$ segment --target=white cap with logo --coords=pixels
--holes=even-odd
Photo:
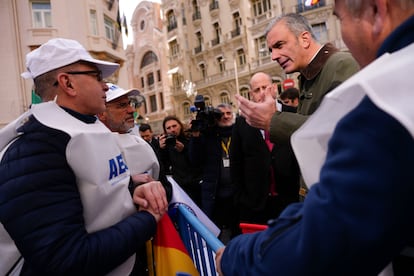
[[[140,95],[140,91],[134,88],[126,90],[114,84],[110,83],[106,83],[109,89],[106,92],[106,102],[109,102],[120,97],[124,95],[128,95],[129,97],[133,96],[137,96]]]
[[[119,64],[95,59],[88,52],[80,43],[74,40],[61,38],[54,38],[43,44],[39,47],[26,55],[26,63],[27,71],[21,74],[22,77],[27,79],[31,78],[33,79],[43,74],[67,65],[80,61],[84,61],[89,62],[97,66],[97,67],[102,73],[102,77],[107,77],[114,73],[119,68]]]

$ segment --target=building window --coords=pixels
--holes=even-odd
[[[164,108],[164,103],[163,94],[161,91],[159,95],[160,95],[160,100],[161,110],[164,110],[165,106]]]
[[[205,105],[208,106],[212,106],[211,98],[208,96],[204,96]]]
[[[151,112],[156,112],[157,110],[157,108],[156,95],[152,95],[148,98],[150,98],[150,104]]]
[[[106,38],[112,42],[115,42],[115,30],[114,21],[111,19],[105,16],[104,20],[105,30],[105,34]]]
[[[148,86],[154,85],[154,76],[153,72],[149,73],[147,76],[147,80]]]
[[[170,52],[170,56],[175,58],[176,57],[179,55],[179,45],[176,40],[174,40],[169,43]]]
[[[186,21],[185,8],[183,2],[181,5],[181,13],[182,21],[184,26],[186,25]]]
[[[242,18],[240,16],[239,12],[235,12],[233,15],[233,20],[235,29],[236,28],[240,28],[240,27],[242,24]]]
[[[212,46],[214,46],[220,43],[221,30],[220,26],[218,22],[214,23],[213,25],[215,40],[214,38],[211,42]]]
[[[173,11],[172,10],[167,13],[168,26],[167,24],[167,30],[170,31],[177,28],[177,24],[175,15]]]
[[[144,88],[145,86],[144,77],[141,77],[141,88]]]
[[[190,104],[191,103],[185,102],[183,104],[183,109],[184,115],[191,115]]]
[[[150,64],[155,63],[159,60],[158,59],[155,53],[151,51],[147,51],[149,52],[146,52],[142,60],[140,69]]]
[[[312,28],[315,35],[318,41],[323,44],[327,42],[328,42],[328,34],[326,24],[325,22],[317,24],[312,24]]]
[[[243,49],[238,49],[237,52],[237,57],[238,63],[239,65],[243,65],[246,64],[246,57]]]
[[[242,20],[240,16],[239,12],[235,12],[233,15],[233,22],[234,28],[231,32],[231,37],[233,38],[240,35],[241,33],[241,29]]]
[[[205,64],[203,63],[202,62],[199,66],[199,70],[200,68],[202,78],[206,79],[205,78],[207,77],[207,73]]]
[[[220,99],[222,104],[223,103],[230,104],[230,99],[228,94],[224,92],[220,94]]]
[[[217,58],[217,61],[219,66],[219,70],[220,72],[224,72],[225,70],[225,61],[223,57],[221,56]]]
[[[201,14],[200,9],[196,0],[193,0],[192,2],[193,12],[194,10],[192,18],[194,20],[192,21],[197,20],[201,19]]]
[[[183,81],[183,77],[178,73],[174,73],[172,76],[173,87],[176,89],[181,89],[181,85]]]
[[[145,99],[144,104],[144,114],[149,113],[148,110],[147,102]]]
[[[244,87],[240,89],[240,95],[245,98],[250,100],[249,89],[245,87]]]
[[[219,8],[219,2],[215,0],[211,1],[211,2],[209,6],[209,9],[210,11],[215,10]]]
[[[33,27],[36,28],[48,28],[52,27],[51,12],[51,6],[50,1],[44,1],[40,2],[32,2],[32,7]]]
[[[91,34],[97,36],[98,34],[98,28],[97,19],[96,10],[90,10],[90,18]]]
[[[270,0],[254,0],[252,4],[253,4],[254,17],[255,16],[259,16],[265,13],[271,9],[271,7]]]
[[[158,82],[161,82],[161,74],[160,70],[157,70],[157,78]]]
[[[202,50],[203,39],[202,35],[200,31],[199,31],[195,33],[196,39],[196,43],[197,47],[194,50],[195,54],[200,53]]]
[[[261,57],[265,57],[269,55],[270,54],[267,45],[266,37],[264,36],[258,37],[260,38],[255,39],[255,43],[258,50],[258,55]]]

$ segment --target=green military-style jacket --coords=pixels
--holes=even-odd
[[[359,70],[359,66],[350,53],[340,51],[329,43],[324,45],[308,66],[300,72],[299,78],[299,88],[300,92],[299,99],[299,105],[296,113],[286,112],[278,112],[273,115],[270,126],[270,138],[273,143],[288,143],[293,132],[297,130],[306,120],[319,106],[325,94],[329,92]]]
[[[270,128],[270,138],[273,143],[290,143],[291,136],[307,119],[318,108],[322,101],[324,96],[359,70],[359,66],[350,53],[340,51],[329,43],[322,47],[318,53],[308,66],[300,72],[298,79],[300,92],[297,113],[283,112],[276,112],[272,118]],[[304,182],[302,176],[300,179],[300,187],[299,192],[300,200],[303,200],[306,195],[308,190]]]

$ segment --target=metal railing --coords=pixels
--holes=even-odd
[[[215,276],[217,275],[215,263],[215,252],[224,245],[214,234],[210,232],[190,210],[183,204],[179,204],[176,208],[175,214],[171,216],[173,220],[178,226],[178,231],[193,261],[201,276],[205,276],[210,275]]]

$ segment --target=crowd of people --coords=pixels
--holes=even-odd
[[[299,73],[297,86],[279,91],[270,74],[256,71],[249,80],[249,99],[236,95],[238,111],[232,104],[220,103],[186,123],[174,115],[167,115],[162,122],[162,133],[154,133],[150,124],[144,122],[138,126],[139,133],[134,133],[137,89],[125,89],[102,80],[118,70],[119,64],[94,59],[78,41],[61,38],[52,39],[26,55],[27,70],[21,76],[33,79],[36,93],[42,100],[0,131],[0,275],[147,275],[146,243],[155,233],[157,223],[167,210],[173,192],[166,175],[171,176],[201,209],[220,229],[219,239],[226,245],[216,252],[216,268],[220,275],[414,275],[413,238],[414,222],[411,215],[411,196],[414,190],[409,168],[414,162],[414,116],[409,93],[409,68],[414,65],[414,0],[336,0],[334,11],[342,27],[342,38],[351,52],[341,51],[329,43],[320,45],[307,19],[299,14],[288,13],[274,18],[265,33],[272,60],[278,63],[286,73]],[[241,222],[266,225],[266,230],[251,234],[241,234]]]

